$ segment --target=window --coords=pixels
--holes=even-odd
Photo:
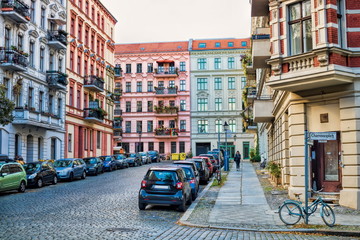
[[[171,153],[176,153],[176,142],[171,142]]]
[[[9,99],[11,98],[10,95],[11,97],[10,93],[9,88],[10,90],[10,79],[6,78],[4,78],[3,83],[3,84],[5,88],[4,91],[5,89],[5,97]]]
[[[44,72],[45,68],[44,70],[44,61],[45,49],[41,48],[40,51],[40,71],[43,72]]]
[[[101,132],[99,131],[97,131],[97,149],[100,149],[101,147]]]
[[[153,81],[148,81],[147,84],[147,92],[153,92]]]
[[[96,8],[92,7],[91,19],[95,20],[95,9]]]
[[[23,36],[19,34],[18,37],[18,48],[19,50],[23,50]]]
[[[198,111],[207,111],[208,109],[208,99],[206,98],[199,98],[198,101],[198,107],[197,105]]]
[[[154,121],[151,120],[147,121],[147,132],[153,132],[153,122]]]
[[[246,77],[241,77],[241,87],[242,89],[245,88],[247,82]]]
[[[236,131],[236,120],[234,119],[230,119],[229,122],[229,130],[233,133],[237,132]]]
[[[180,71],[186,71],[186,62],[180,62]]]
[[[185,131],[186,131],[186,120],[180,120],[180,130]]]
[[[88,135],[87,137],[88,133],[88,130],[86,129],[84,129],[83,133],[84,137],[83,135],[84,141],[84,150],[87,150],[88,148]]]
[[[220,42],[216,42],[215,45],[215,47],[221,47],[221,43]]]
[[[52,53],[50,53],[49,58],[49,70],[54,70],[54,54]]]
[[[228,42],[228,47],[234,47],[234,42]]]
[[[70,51],[70,68],[73,72],[74,68],[74,52],[72,51]]]
[[[131,92],[131,82],[126,82],[126,87],[125,91],[127,92]]]
[[[71,17],[70,26],[70,33],[71,35],[75,35],[75,18],[73,17]]]
[[[198,120],[198,133],[207,133],[208,131],[208,120]]]
[[[199,43],[198,46],[200,48],[206,48],[206,43]]]
[[[80,110],[81,106],[81,92],[78,88],[77,93],[77,108],[79,108]]]
[[[130,101],[126,101],[126,112],[131,112],[131,102]]]
[[[35,67],[34,63],[34,59],[35,43],[31,41],[30,40],[29,47],[29,63],[31,67]]]
[[[164,87],[164,81],[159,81],[158,83],[158,87]]]
[[[70,133],[68,133],[68,152],[72,152],[72,134]]]
[[[221,69],[221,58],[215,58],[214,61],[214,68],[217,69]]]
[[[137,127],[136,125],[136,131],[137,133],[142,132],[142,121],[137,121],[136,123]]]
[[[92,32],[91,39],[91,49],[94,50],[95,46],[95,34],[96,33]]]
[[[45,29],[45,25],[46,13],[45,14],[46,9],[45,8],[41,8],[41,18],[40,27],[43,29]]]
[[[126,64],[126,73],[131,73],[131,64]]]
[[[58,98],[57,111],[57,116],[60,118],[62,118],[62,112],[61,114],[62,104],[62,99],[60,98]]]
[[[148,63],[147,66],[147,71],[148,73],[152,73],[153,71],[153,63]]]
[[[30,109],[34,106],[33,97],[34,93],[34,89],[30,87],[29,86],[28,93],[28,106],[30,110],[32,110]]]
[[[246,41],[242,41],[241,44],[242,48],[243,47],[247,46],[247,42]]]
[[[142,101],[137,101],[137,112],[142,112]]]
[[[125,124],[125,132],[127,133],[131,133],[131,121],[126,121]]]
[[[235,88],[235,77],[228,77],[228,89],[230,90],[234,90]]]
[[[345,40],[344,37],[343,14],[344,16],[343,7],[343,1],[341,0],[337,0],[337,15],[338,33],[338,43],[342,49],[343,47],[344,49],[344,44]]]
[[[97,16],[97,24],[99,27],[101,23],[100,22],[100,11],[98,11]]]
[[[186,101],[184,100],[180,100],[180,111],[186,111]]]
[[[142,73],[142,65],[143,64],[139,63],[136,65],[137,69],[136,72],[138,73]]]
[[[235,62],[234,57],[229,57],[228,60],[228,69],[234,69],[235,67]]]
[[[149,112],[153,112],[153,101],[148,101],[147,106],[147,111]]]
[[[181,141],[180,143],[179,141],[179,151],[180,153],[184,153],[185,151],[185,142]]]
[[[82,0],[79,0],[78,3],[78,7],[81,11],[82,9]]]
[[[85,12],[88,17],[89,15],[89,3],[87,0],[85,3]]]
[[[186,81],[184,80],[180,80],[180,91],[185,91],[186,89]]]
[[[229,109],[227,110],[235,110],[235,98],[229,98],[228,101],[229,105]]]
[[[198,69],[201,70],[206,69],[206,59],[204,58],[199,58],[198,61]]]
[[[163,142],[159,142],[159,153],[165,153],[165,143]]]
[[[206,90],[208,89],[207,82],[207,78],[198,78],[197,81],[197,90]]]
[[[311,30],[312,26],[311,13],[311,0],[306,0],[289,6],[289,27],[290,37],[289,35],[290,43],[290,55],[294,55],[307,52],[312,50],[312,34]]]
[[[170,100],[169,102],[169,106],[174,107],[175,107],[175,100]]]
[[[215,120],[215,132],[217,133],[221,133],[222,131],[222,126],[223,128],[222,124],[222,120]]]
[[[54,113],[53,104],[53,95],[49,95],[49,99],[48,108],[49,113]]]
[[[215,84],[215,87],[214,85],[215,90],[221,90],[222,88],[222,78],[215,78],[215,82],[214,80]]]
[[[84,23],[80,22],[78,24],[78,36],[77,36],[80,41],[82,41],[82,28],[83,24]]]
[[[154,149],[154,142],[149,142],[148,145],[148,151],[153,151]]]
[[[215,98],[215,111],[221,111],[222,109],[222,98]]]
[[[94,135],[94,131],[93,130],[89,130],[90,142],[89,140],[90,144],[90,150],[93,150],[93,144],[94,140],[93,142]]]
[[[80,76],[81,74],[81,56],[78,56],[77,61],[77,72]]]
[[[6,27],[5,30],[5,34],[4,38],[5,42],[5,48],[9,50],[10,48],[10,41],[11,43],[10,35],[11,37],[10,29]]]
[[[137,90],[136,91],[138,92],[142,92],[142,82],[138,81],[137,84]]]
[[[85,28],[85,33],[84,40],[85,46],[89,46],[89,28],[87,25]]]
[[[35,22],[35,15],[36,17],[35,13],[36,5],[35,7],[36,2],[35,1],[31,1],[30,16],[32,22]]]
[[[170,88],[174,88],[175,86],[175,81],[174,80],[170,80],[169,82],[169,86]]]
[[[74,89],[71,85],[70,87],[69,94],[69,105],[72,106],[74,105],[73,100],[74,100],[73,96],[74,98]]]

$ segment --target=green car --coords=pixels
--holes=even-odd
[[[25,192],[27,183],[26,173],[22,165],[16,162],[0,162],[0,192],[12,190],[17,190],[20,192]]]

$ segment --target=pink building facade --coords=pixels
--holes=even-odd
[[[188,42],[183,42],[144,43],[140,44],[120,44],[115,46],[115,66],[122,69],[116,79],[116,83],[122,90],[122,95],[119,102],[115,103],[115,118],[119,119],[120,131],[114,136],[114,150],[121,146],[126,152],[136,152],[157,150],[162,154],[170,155],[171,153],[190,152],[190,139],[190,55],[188,49]]]

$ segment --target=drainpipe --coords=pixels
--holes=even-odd
[[[305,163],[304,165],[305,175],[304,179],[305,183],[305,213],[306,211],[305,218],[305,224],[308,224],[308,198],[309,180],[308,182],[309,176],[309,170],[308,153],[309,149],[308,148],[308,138],[307,119],[307,112],[306,105],[304,102],[304,149],[305,147],[304,155],[305,153],[304,159]]]

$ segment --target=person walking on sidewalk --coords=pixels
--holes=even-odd
[[[238,172],[240,169],[240,167],[241,155],[239,151],[237,151],[234,157],[234,160],[236,164],[236,168]]]

